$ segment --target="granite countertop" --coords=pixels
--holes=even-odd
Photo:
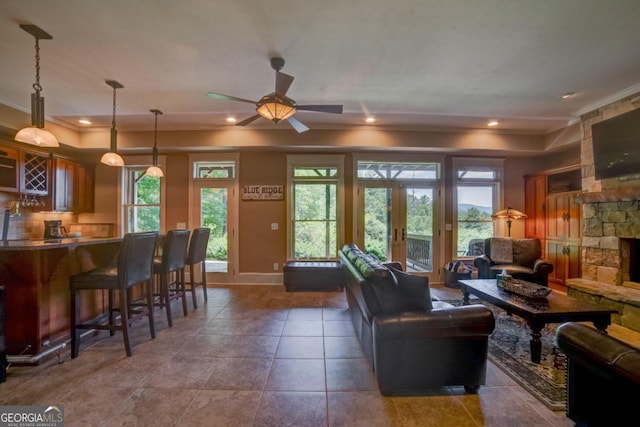
[[[42,250],[67,247],[81,246],[99,244],[120,242],[122,239],[118,237],[81,237],[79,238],[45,239],[34,239],[12,240],[0,241],[0,252],[5,251],[26,250],[30,251],[37,250]]]

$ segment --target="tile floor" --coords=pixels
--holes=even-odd
[[[205,304],[200,293],[198,309],[194,310],[189,299],[189,314],[185,317],[176,304],[174,326],[170,329],[160,310],[156,310],[157,338],[151,341],[146,321],[138,320],[134,327],[134,356],[125,357],[121,334],[109,337],[107,333],[83,342],[78,358],[71,361],[68,349],[37,367],[11,367],[7,382],[0,384],[0,405],[64,405],[65,426],[321,426],[572,426],[564,413],[549,410],[492,364],[488,365],[487,382],[477,395],[466,395],[462,387],[437,388],[424,397],[383,397],[377,389],[376,381],[356,339],[346,308],[344,293],[287,293],[282,286],[257,286],[235,285],[208,288],[209,301]],[[451,289],[440,288],[445,297],[450,297]]]

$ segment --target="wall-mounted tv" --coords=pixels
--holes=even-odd
[[[592,125],[592,136],[596,179],[612,178],[629,175],[640,174],[640,108]]]

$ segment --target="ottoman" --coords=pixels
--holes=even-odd
[[[285,288],[287,292],[302,291],[340,291],[344,289],[345,282],[343,268],[341,262],[331,261],[288,261],[283,268],[283,280]]]

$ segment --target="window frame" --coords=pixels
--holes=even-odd
[[[493,212],[500,210],[503,204],[504,174],[504,164],[505,160],[502,158],[477,158],[457,157],[452,159],[452,179],[453,183],[452,194],[452,233],[451,250],[453,259],[469,259],[475,257],[472,255],[458,254],[458,237],[459,233],[458,210],[458,187],[490,187],[492,191],[492,204]],[[469,177],[471,178],[459,177],[459,171],[464,170],[482,172],[494,172],[494,178]],[[492,235],[495,235],[496,229],[495,221],[491,221],[493,231]]]
[[[152,160],[151,156],[127,156],[125,159],[125,165],[122,169],[121,192],[121,219],[123,234],[138,231],[129,229],[128,209],[133,206],[158,206],[160,215],[159,222],[159,233],[164,233],[166,229],[166,178],[159,178],[160,184],[159,204],[141,205],[130,203],[129,197],[130,195],[129,184],[132,171],[145,171],[152,164]],[[158,156],[158,166],[162,168],[166,172],[165,161],[166,163],[166,156]]]
[[[336,245],[335,252],[332,256],[319,258],[320,259],[337,259],[337,252],[344,243],[344,204],[344,155],[287,155],[287,167],[286,214],[287,225],[286,228],[286,248],[288,260],[305,259],[310,258],[296,258],[294,248],[295,237],[294,233],[295,227],[295,215],[294,211],[295,207],[294,189],[296,183],[307,183],[330,182],[336,184],[336,216],[335,220],[336,224]],[[295,169],[301,167],[337,168],[337,175],[333,177],[311,178],[313,177],[295,177],[294,174]]]

